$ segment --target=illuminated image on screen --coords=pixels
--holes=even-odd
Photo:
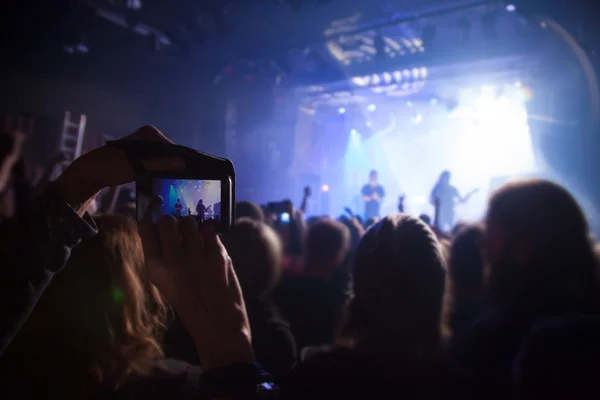
[[[157,195],[162,196],[164,203],[159,215],[169,214],[176,217],[189,216],[194,216],[201,220],[213,219],[219,221],[221,214],[221,182],[218,180],[200,180],[178,179],[154,179],[152,182],[152,197]]]

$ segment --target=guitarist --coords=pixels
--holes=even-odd
[[[462,198],[457,188],[450,183],[451,175],[449,171],[445,170],[440,175],[431,193],[430,199],[430,203],[435,206],[437,205],[437,226],[440,230],[445,231],[451,230],[455,223],[455,214],[454,207],[456,203],[464,203],[478,190],[474,190]]]

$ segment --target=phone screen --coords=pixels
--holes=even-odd
[[[280,214],[280,221],[284,223],[289,223],[290,221],[290,214],[285,212]]]
[[[177,179],[169,178],[167,179],[152,179],[151,188],[151,197],[161,196],[163,200],[163,206],[153,216],[153,220],[157,220],[162,215],[172,215],[178,218],[184,216],[193,216],[202,221],[212,219],[219,222],[221,215],[221,181],[217,180],[207,180]]]

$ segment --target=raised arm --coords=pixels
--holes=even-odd
[[[62,269],[67,262],[71,249],[78,244],[82,237],[96,233],[93,219],[84,212],[100,190],[108,186],[115,186],[133,181],[136,177],[123,150],[104,146],[88,153],[78,159],[31,204],[30,211],[0,226],[0,255],[2,262],[0,269],[0,355],[6,349],[27,318],[54,274]],[[123,140],[137,140],[168,141],[156,128],[145,126]],[[173,167],[156,162],[154,168],[174,168],[182,164],[169,159],[164,161]]]
[[[0,354],[5,350],[28,316],[49,283],[53,275],[64,267],[72,249],[85,236],[96,233],[94,223],[89,215],[80,218],[77,211],[67,204],[62,193],[55,186],[45,190],[34,202],[29,213],[24,213],[18,218],[5,224],[0,228],[1,254],[3,264],[0,273]]]

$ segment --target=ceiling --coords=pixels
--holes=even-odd
[[[152,80],[159,76],[168,83],[169,78],[194,77],[197,81],[212,82],[232,67],[290,87],[343,81],[354,77],[401,68],[490,56],[507,57],[531,51],[531,32],[517,13],[507,13],[501,1],[453,0],[203,0],[83,0],[46,2],[39,1],[8,2],[1,24],[4,52],[9,55],[15,70],[35,69],[43,72],[74,77],[93,77],[102,83],[117,82],[122,84]],[[487,15],[493,15],[496,39],[489,39],[483,24]],[[465,20],[470,28],[468,44],[458,39]],[[379,38],[383,39],[384,58],[376,50]],[[435,30],[433,43],[425,43],[432,26]]]

